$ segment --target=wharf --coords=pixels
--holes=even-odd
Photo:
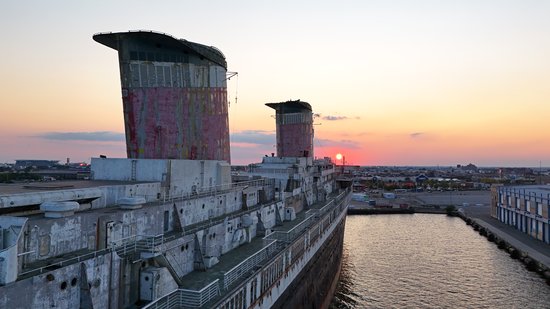
[[[369,205],[367,202],[351,201],[347,213],[349,215],[365,215],[388,214],[412,214],[417,213],[440,214],[446,214],[446,210],[445,207],[435,206],[423,206],[421,205],[409,206],[405,208],[387,207],[378,207]]]
[[[490,216],[490,207],[476,207],[463,209],[466,217],[469,217],[483,227],[490,231],[496,236],[505,241],[518,250],[524,252],[550,270],[550,245],[549,245],[526,234],[518,230],[513,227],[501,222]]]
[[[365,215],[388,214],[414,214],[415,210],[411,208],[404,209],[398,208],[363,208],[359,207],[359,208],[355,207],[357,208],[348,208],[347,214],[350,215]]]

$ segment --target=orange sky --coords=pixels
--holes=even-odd
[[[12,162],[16,159],[35,158],[82,161],[101,154],[118,157],[125,156],[119,74],[116,52],[94,42],[91,37],[95,32],[152,29],[220,48],[226,55],[230,71],[239,71],[239,77],[228,81],[233,164],[256,162],[265,154],[275,151],[273,111],[263,103],[299,99],[310,102],[316,114],[316,155],[334,157],[339,152],[345,154],[347,163],[366,165],[451,165],[472,163],[485,166],[550,166],[550,56],[550,1],[462,1],[455,3],[434,1],[375,1],[311,2],[279,1],[275,3],[259,1],[199,3],[167,2],[164,9],[153,10],[147,1],[76,3],[68,1],[54,5],[37,1],[4,4],[0,26],[6,30],[0,52],[0,119],[0,162]]]

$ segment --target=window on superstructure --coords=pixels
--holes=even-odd
[[[541,215],[542,217],[542,203],[537,203],[537,215]]]
[[[520,206],[520,200],[521,202],[520,198],[516,198],[516,208],[518,208],[519,210]]]
[[[164,232],[167,232],[169,229],[169,211],[164,211]]]
[[[530,202],[531,201],[527,200],[525,202],[526,207],[526,211],[529,212],[531,211],[530,206]]]

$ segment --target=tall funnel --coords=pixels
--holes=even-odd
[[[314,134],[312,108],[308,103],[297,100],[278,103],[267,103],[266,105],[276,110],[276,127],[277,157],[313,157],[313,140]]]
[[[127,152],[128,158],[167,159],[223,160],[230,162],[230,154],[226,79],[227,65],[224,55],[217,48],[174,38],[169,35],[147,31],[102,33],[93,36],[93,40],[118,51],[121,81]]]

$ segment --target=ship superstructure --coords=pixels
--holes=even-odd
[[[166,34],[149,31],[135,31],[115,33],[100,33],[93,36],[93,40],[118,51],[127,150],[128,158],[162,159],[223,160],[230,163],[227,88],[226,81],[227,65],[224,54],[215,47],[175,38]]]
[[[313,159],[311,149],[301,145],[297,156],[265,156],[261,163],[251,164],[246,173],[232,175],[227,156],[180,159],[170,158],[173,153],[155,144],[136,144],[127,124],[128,159],[92,158],[92,180],[38,184],[0,184],[0,307],[5,308],[222,308],[327,307],[339,274],[346,209],[351,192],[336,181],[334,165],[329,158]],[[300,111],[306,121],[311,114],[310,104],[298,101],[276,103],[277,108],[309,107]],[[207,107],[187,109],[192,113],[188,118],[200,122]],[[187,128],[189,124],[175,117],[175,123],[167,123],[161,132],[173,130],[172,125]],[[162,97],[150,98],[153,106],[180,107],[180,103],[166,102],[159,105]],[[109,34],[106,38],[113,39],[111,47],[124,45],[123,35]],[[201,50],[205,59],[217,65],[225,64],[225,59],[217,58]],[[123,89],[123,104],[129,104],[124,96],[123,49],[119,49]],[[223,145],[225,140],[222,133],[215,139],[206,141],[206,145]],[[147,141],[148,128],[141,128],[135,138]],[[313,131],[306,128],[304,141],[313,140]],[[282,143],[280,154],[295,146]],[[161,46],[174,38],[161,36]],[[281,132],[279,126],[288,124],[277,121],[277,133]],[[140,127],[142,121],[129,126]],[[201,139],[193,136],[190,141]],[[129,117],[125,106],[125,118]],[[137,155],[131,153],[137,147]]]

